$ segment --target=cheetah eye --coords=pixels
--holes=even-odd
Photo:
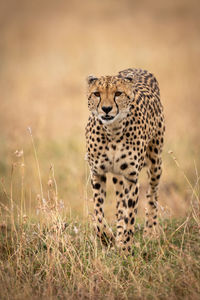
[[[115,93],[115,97],[119,97],[122,93],[123,92],[118,91]]]
[[[94,92],[94,94],[96,97],[100,97],[100,93],[98,92]]]

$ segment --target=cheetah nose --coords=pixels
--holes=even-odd
[[[112,110],[112,106],[104,106],[103,105],[102,110],[107,114]]]

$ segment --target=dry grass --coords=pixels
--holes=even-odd
[[[1,189],[0,193],[1,213],[0,286],[1,299],[21,299],[29,295],[36,298],[46,297],[57,298],[89,298],[130,299],[134,297],[138,299],[195,299],[199,292],[199,254],[198,250],[199,228],[199,173],[200,165],[199,150],[200,106],[199,102],[200,84],[199,56],[200,52],[200,6],[198,0],[152,1],[113,0],[57,1],[24,1],[0,1],[1,38],[0,43],[0,100],[1,104],[0,117],[1,136],[0,143],[0,171]],[[167,129],[165,147],[163,155],[164,169],[160,191],[160,216],[164,233],[160,242],[145,244],[141,237],[141,230],[137,230],[135,247],[136,253],[135,257],[126,260],[114,250],[102,250],[101,246],[92,239],[91,229],[88,220],[88,214],[92,211],[91,194],[87,164],[84,160],[85,150],[84,127],[88,118],[87,101],[85,94],[85,77],[89,74],[113,74],[126,67],[138,67],[150,70],[156,75],[160,84],[162,100],[165,110]],[[107,220],[113,225],[115,200],[109,183],[109,200],[105,205]],[[139,218],[144,216],[146,182],[144,173],[141,177],[141,196]]]

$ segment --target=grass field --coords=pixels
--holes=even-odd
[[[103,249],[93,237],[93,232],[88,224],[84,224],[68,218],[68,223],[63,222],[59,214],[51,212],[45,212],[46,218],[44,223],[39,225],[24,218],[21,223],[11,228],[1,226],[1,232],[0,237],[1,241],[0,256],[1,261],[0,276],[1,299],[23,299],[28,298],[39,299],[43,298],[58,299],[195,299],[199,299],[200,289],[199,283],[200,277],[199,225],[191,216],[184,220],[165,220],[162,224],[163,234],[159,241],[143,241],[141,228],[136,230],[134,250],[136,256],[126,258],[122,256],[114,249]],[[51,227],[48,221],[51,217]]]
[[[0,255],[0,299],[42,298],[119,299],[198,299],[200,279],[199,266],[199,199],[200,141],[199,137],[200,123],[200,66],[199,62],[200,48],[200,5],[198,0],[151,1],[115,0],[55,1],[0,0],[0,105],[0,178],[1,182],[0,195],[0,234],[1,238]],[[141,236],[145,204],[145,192],[147,188],[145,171],[141,176],[140,200],[135,243],[135,257],[126,259],[117,253],[115,249],[103,249],[99,243],[93,239],[90,222],[92,210],[91,194],[88,165],[85,161],[85,146],[84,129],[88,116],[87,101],[85,93],[87,74],[97,75],[114,74],[128,67],[137,67],[149,70],[155,74],[160,84],[161,96],[166,118],[166,132],[163,156],[164,170],[160,187],[159,214],[163,231],[160,241],[144,242]],[[108,199],[105,204],[106,218],[114,229],[114,219],[115,201],[110,180],[108,186]]]

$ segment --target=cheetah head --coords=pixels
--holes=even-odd
[[[132,82],[132,78],[128,77],[110,76],[103,76],[99,78],[94,77],[89,75],[88,80],[88,107],[92,114],[94,115],[105,124],[107,125],[117,121],[119,121],[125,118],[129,112],[131,103],[133,100],[134,96]]]

